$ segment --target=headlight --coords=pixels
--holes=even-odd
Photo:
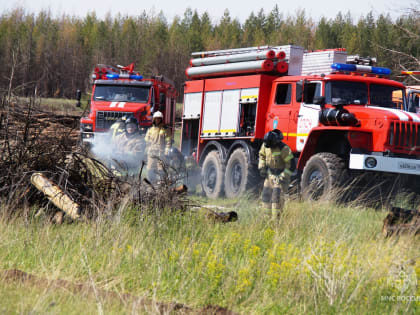
[[[93,130],[93,125],[91,124],[81,124],[81,130],[87,132],[92,132]]]
[[[377,165],[377,161],[376,159],[372,157],[367,157],[369,158],[366,158],[365,162],[365,166],[368,168],[375,168]]]

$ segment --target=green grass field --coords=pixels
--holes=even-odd
[[[56,98],[41,98],[41,97],[34,99],[23,97],[17,97],[16,102],[23,104],[28,104],[33,103],[37,106],[43,110],[53,112],[57,114],[80,115],[82,114],[87,106],[87,99],[83,99],[81,103],[81,107],[76,107],[76,100],[72,99]]]
[[[213,222],[200,213],[175,214],[158,218],[141,216],[134,207],[127,209],[121,218],[85,223],[66,224],[59,226],[51,225],[41,218],[6,222],[0,219],[0,270],[16,269],[51,280],[61,279],[76,283],[87,283],[99,290],[148,298],[154,301],[182,303],[196,309],[209,305],[220,305],[238,313],[251,314],[384,314],[397,313],[418,314],[420,307],[419,283],[414,283],[420,276],[420,238],[405,236],[384,239],[381,233],[382,221],[387,213],[357,206],[338,206],[334,204],[289,202],[279,222],[271,220],[258,210],[257,202],[252,199],[243,198],[239,200],[218,200],[217,204],[238,211],[240,221],[224,224]],[[141,306],[136,303],[94,294],[83,294],[67,290],[2,280],[0,287],[1,313],[64,313],[68,314],[91,313],[156,313],[157,309],[151,305]],[[208,200],[196,199],[202,203],[214,203]]]

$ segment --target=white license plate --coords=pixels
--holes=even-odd
[[[404,170],[420,171],[420,163],[403,162],[399,162],[398,164],[398,168]]]

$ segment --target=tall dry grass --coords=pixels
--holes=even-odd
[[[39,219],[30,219],[27,225],[20,218],[11,223],[0,222],[0,269],[18,269],[41,277],[93,284],[96,289],[148,297],[156,301],[177,301],[197,308],[210,304],[223,306],[240,313],[252,314],[355,313],[371,314],[400,313],[416,314],[420,308],[419,287],[413,282],[420,277],[419,237],[403,236],[384,239],[381,233],[382,221],[387,213],[356,205],[340,206],[330,203],[289,201],[280,221],[272,221],[258,210],[257,202],[244,198],[237,200],[220,200],[215,203],[238,211],[240,221],[227,224],[215,224],[200,213],[190,212],[183,214],[172,212],[167,216],[139,215],[137,208],[128,206],[123,209],[120,220],[105,219],[92,222],[55,226]],[[43,289],[3,283],[0,292],[3,302],[4,310],[20,312],[55,312],[76,313],[82,307],[93,312],[116,313],[145,313],[133,302],[124,302],[94,296],[84,297],[64,291]],[[59,301],[52,309],[50,301]],[[206,202],[200,198],[197,203]]]

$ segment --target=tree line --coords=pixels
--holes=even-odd
[[[420,70],[420,12],[412,7],[393,20],[388,14],[376,17],[370,12],[356,20],[348,13],[338,13],[335,18],[321,18],[316,22],[303,10],[297,11],[293,16],[285,14],[276,6],[268,13],[262,9],[256,13],[252,12],[242,24],[226,10],[215,24],[208,13],[198,14],[196,10],[187,9],[182,17],[178,16],[169,22],[163,12],[156,14],[143,13],[138,16],[109,15],[99,19],[94,12],[81,17],[67,15],[55,16],[47,9],[36,14],[18,8],[0,14],[0,87],[3,92],[10,91],[17,95],[31,96],[35,93],[39,96],[73,98],[77,88],[88,93],[90,86],[90,75],[96,64],[116,64],[127,65],[135,61],[136,68],[145,76],[162,74],[176,82],[177,89],[182,96],[182,84],[186,80],[185,73],[192,52],[199,51],[266,45],[296,44],[310,50],[344,47],[349,54],[358,54],[362,56],[374,56],[378,58],[378,65],[392,68],[395,79],[398,72],[404,69]],[[408,84],[415,79],[406,78]]]

